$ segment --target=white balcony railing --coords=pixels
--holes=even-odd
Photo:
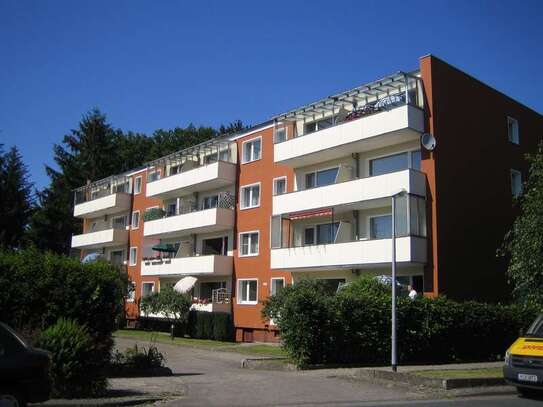
[[[337,207],[343,205],[349,205],[359,202],[389,197],[403,188],[407,193],[426,197],[426,174],[416,170],[408,169],[402,171],[370,177],[352,180],[315,188],[291,192],[273,197],[273,215],[279,215],[321,208]]]
[[[364,240],[329,244],[275,249],[271,249],[271,268],[295,271],[306,271],[345,268],[362,268],[390,264],[392,259],[391,239],[380,239],[378,240]],[[423,264],[427,262],[427,239],[420,237],[407,236],[396,239],[396,259],[398,263],[409,264]]]
[[[417,139],[424,130],[424,111],[418,107],[412,105],[404,104],[388,110],[384,110],[368,116],[357,118],[351,121],[346,121],[324,129],[278,143],[274,145],[274,159],[276,163],[286,164],[295,168],[310,165],[343,157],[355,152],[367,151],[396,144],[402,143]]]
[[[164,199],[176,197],[182,194],[208,190],[218,189],[235,183],[236,179],[236,164],[228,161],[218,161],[213,163],[201,166],[163,178],[150,182],[148,182],[146,192],[147,197],[154,197]]]
[[[163,238],[171,237],[195,233],[208,233],[232,229],[234,226],[235,213],[234,209],[226,208],[213,208],[163,218],[144,222],[144,236],[148,237]]]
[[[130,210],[131,204],[131,195],[123,192],[119,192],[111,194],[80,203],[74,205],[74,216],[82,218],[97,218],[105,215],[109,215]]]
[[[72,236],[72,242],[71,244],[72,248],[82,248],[87,249],[126,245],[128,241],[128,232],[126,229],[116,228],[112,228],[99,231],[81,234]]]
[[[203,255],[199,256],[167,258],[146,259],[142,260],[141,271],[141,276],[180,276],[228,276],[232,274],[233,264],[233,257],[220,255]]]

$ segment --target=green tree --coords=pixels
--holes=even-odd
[[[508,269],[508,277],[513,286],[514,297],[521,303],[531,303],[543,308],[543,143],[541,143],[536,154],[529,156],[530,166],[529,176],[523,188],[523,193],[518,199],[520,212],[511,229],[506,236],[502,252],[510,258]]]
[[[13,249],[22,247],[25,235],[32,211],[33,207],[33,197],[32,190],[33,186],[28,177],[28,171],[17,148],[14,146],[5,155],[0,151],[0,233],[0,247],[5,247]]]
[[[140,307],[143,313],[147,314],[160,314],[167,319],[169,323],[179,327],[187,321],[191,304],[191,300],[189,295],[176,292],[172,287],[168,286],[161,289],[160,291],[142,299],[141,302]]]

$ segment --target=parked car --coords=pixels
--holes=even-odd
[[[525,334],[521,334],[519,338],[514,342],[506,352],[505,363],[503,369],[505,381],[516,387],[520,395],[528,397],[537,396],[543,396],[543,313],[536,318],[536,319]]]
[[[51,384],[49,372],[51,356],[48,352],[30,347],[6,324],[0,322],[0,407],[10,406],[15,407],[25,406],[27,402],[41,402],[49,399]]]

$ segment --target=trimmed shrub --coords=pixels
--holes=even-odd
[[[284,348],[298,365],[330,363],[381,364],[388,362],[390,355],[390,335],[391,299],[390,286],[382,284],[375,279],[366,277],[353,282],[335,294],[327,294],[319,281],[303,281],[293,286],[287,287],[275,296],[268,299],[263,308],[263,316],[274,320],[280,330]],[[520,328],[527,328],[537,314],[536,310],[515,305],[490,304],[474,302],[456,302],[443,297],[433,299],[421,297],[415,300],[403,297],[397,300],[398,342],[398,357],[400,362],[421,363],[481,361],[496,360],[503,356],[507,348],[516,338]]]
[[[231,314],[227,313],[215,312],[217,313],[213,313],[213,322],[212,339],[220,341],[232,341],[234,334],[234,328],[232,319]]]
[[[233,340],[234,331],[232,319],[230,313],[214,312],[190,311],[189,315],[188,330],[187,330],[190,337],[200,339],[210,339],[224,341],[229,341]]]
[[[38,340],[37,346],[52,352],[51,374],[53,385],[53,395],[56,396],[69,398],[101,395],[105,392],[107,385],[107,380],[103,372],[103,367],[94,356],[95,348],[91,337],[86,327],[79,325],[76,321],[65,319],[59,319],[57,323],[43,331]]]

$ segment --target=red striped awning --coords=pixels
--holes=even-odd
[[[322,209],[312,210],[307,211],[299,212],[291,214],[288,218],[291,220],[295,220],[306,219],[315,217],[328,216],[332,216],[333,212],[333,208],[326,208]]]

